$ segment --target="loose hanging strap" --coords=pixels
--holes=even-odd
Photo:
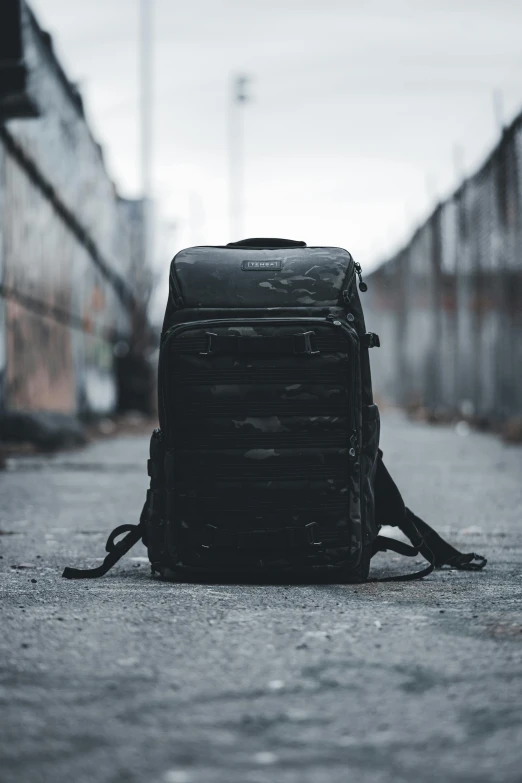
[[[423,578],[431,573],[435,567],[435,557],[433,553],[427,545],[422,536],[413,522],[407,522],[407,526],[410,532],[407,534],[411,541],[413,546],[408,545],[400,541],[383,536],[377,536],[373,544],[372,553],[372,557],[378,552],[383,552],[390,550],[402,555],[409,557],[414,557],[421,553],[430,564],[420,571],[407,574],[379,578],[368,581],[389,582],[410,581]],[[405,508],[405,517],[409,511]]]
[[[101,565],[95,568],[89,569],[78,569],[66,567],[61,576],[68,579],[92,579],[100,577],[104,575],[142,538],[143,532],[143,527],[141,522],[137,525],[125,524],[118,527],[112,531],[109,537],[105,548],[108,553]],[[119,536],[127,531],[127,535],[117,543],[115,539]]]
[[[147,546],[146,534],[147,524],[158,511],[162,504],[158,502],[158,492],[164,485],[163,463],[164,457],[163,440],[161,430],[154,428],[150,443],[150,458],[148,462],[148,473],[150,477],[150,485],[140,518],[139,524],[135,525],[129,524],[120,525],[111,532],[105,547],[108,553],[101,565],[91,569],[85,569],[65,568],[61,576],[68,579],[93,579],[104,576],[141,538]],[[116,543],[116,538],[124,533],[128,534]]]
[[[420,578],[445,565],[461,570],[481,570],[487,563],[486,558],[475,553],[464,554],[449,544],[426,523],[405,506],[401,493],[384,465],[382,458],[382,451],[379,450],[375,484],[376,520],[379,526],[396,526],[411,540],[412,547],[392,539],[379,536],[375,540],[372,555],[379,551],[391,550],[407,556],[414,556],[420,554],[428,560],[430,565],[422,571],[413,574],[384,578],[376,581],[403,581]]]
[[[411,540],[411,530],[415,530],[421,539],[419,550],[422,555],[426,557],[428,553],[434,556],[434,566],[438,568],[447,565],[458,570],[482,570],[487,563],[487,558],[475,553],[462,553],[446,541],[424,521],[413,513],[410,509],[406,508],[406,513],[402,522],[397,525]]]

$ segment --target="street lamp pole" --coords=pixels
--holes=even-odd
[[[248,77],[241,75],[233,77],[232,86],[232,92],[230,108],[229,127],[229,198],[230,241],[236,241],[242,237],[244,228],[244,181],[243,158],[243,125],[242,108],[248,99],[247,91]]]
[[[150,264],[152,253],[152,231],[151,208],[152,172],[152,10],[153,0],[140,0],[140,115],[139,119],[140,131],[140,163],[141,193],[143,200],[143,232],[144,236],[143,247],[145,256],[144,261],[146,265]]]

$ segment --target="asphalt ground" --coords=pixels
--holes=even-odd
[[[459,548],[487,555],[490,563],[480,574],[441,569],[419,582],[354,585],[287,586],[171,584],[151,579],[144,547],[140,544],[104,578],[96,581],[61,580],[62,567],[96,565],[103,556],[106,537],[115,525],[137,521],[145,495],[148,437],[130,436],[101,441],[75,453],[11,460],[0,476],[0,579],[2,594],[0,641],[0,780],[4,783],[281,783],[414,782],[519,783],[522,779],[522,449],[483,434],[410,422],[396,413],[383,418],[382,443],[387,464],[404,494],[407,504]],[[409,559],[387,553],[372,560],[372,576],[390,575],[416,567]]]

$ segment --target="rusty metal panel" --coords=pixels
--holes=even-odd
[[[441,206],[439,233],[440,250],[439,291],[440,324],[439,351],[439,363],[438,367],[440,391],[438,404],[444,412],[454,410],[458,404],[457,385],[458,360],[457,347],[457,302],[456,281],[458,214],[456,200],[452,198]]]
[[[6,396],[8,405],[11,410],[46,410],[72,413],[76,411],[74,380],[69,328],[50,319],[46,319],[32,313],[15,301],[7,301],[7,363]]]
[[[94,261],[90,247],[37,181],[22,160],[2,143],[4,161],[2,187],[4,196],[2,213],[4,264],[3,292],[6,296],[6,364],[4,403],[10,409],[45,409],[71,413],[106,413],[115,409],[117,395],[112,344],[130,332],[131,310],[122,301],[113,281]],[[114,235],[119,235],[122,252],[129,253],[120,213],[117,209]],[[97,208],[103,211],[103,202]]]
[[[370,291],[376,289],[367,299],[368,320],[384,324],[383,312],[387,317],[382,350],[385,356],[373,362],[378,367],[375,377],[376,395],[408,405],[419,405],[433,413],[470,416],[489,422],[500,422],[522,413],[522,120],[521,114],[504,133],[500,143],[477,174],[465,181],[453,195],[439,206],[402,251],[369,276]],[[383,290],[387,303],[383,308]]]
[[[51,37],[42,30],[25,2],[18,17],[20,60],[23,65],[26,97],[36,96],[36,119],[26,120],[27,112],[3,113],[0,138],[0,407],[17,410],[44,409],[77,414],[103,414],[114,411],[118,397],[114,345],[130,345],[146,351],[148,335],[146,308],[150,286],[150,272],[143,266],[143,204],[137,200],[127,202],[119,197],[105,167],[101,147],[96,143],[86,122],[81,97],[76,87],[70,83],[55,55]],[[136,340],[137,321],[145,335]]]
[[[51,308],[56,307],[65,313],[69,313],[70,282],[68,272],[68,258],[71,247],[67,234],[60,222],[54,219],[52,205],[34,187],[31,181],[10,154],[5,154],[5,162],[4,241],[5,263],[4,285],[10,291],[22,292],[25,296]],[[69,412],[75,411],[75,400],[70,341],[68,326],[42,316],[10,297],[6,301],[7,349],[6,404],[11,409],[45,409]]]
[[[4,253],[5,222],[2,218],[4,213],[5,197],[5,154],[3,145],[0,142],[0,413],[5,407],[5,381],[6,359],[6,322],[5,303],[2,293],[4,286],[5,252]]]

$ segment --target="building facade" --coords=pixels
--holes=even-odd
[[[522,418],[522,114],[503,133],[501,140],[479,171],[464,181],[452,196],[440,204],[399,253],[380,266],[368,279],[369,289],[364,302],[369,328],[380,333],[382,348],[371,355],[376,389],[380,397],[408,407],[419,407],[438,417],[460,416],[495,426]]]
[[[54,52],[50,36],[42,30],[28,5],[22,0],[3,0],[0,10],[0,276],[0,407],[3,411],[46,410],[76,415],[106,414],[115,410],[119,399],[116,361],[128,352],[143,350],[143,332],[151,275],[144,265],[143,202],[122,200],[105,168],[102,149],[93,137],[85,117],[81,96],[64,72]],[[140,323],[142,346],[136,349],[136,325]]]

